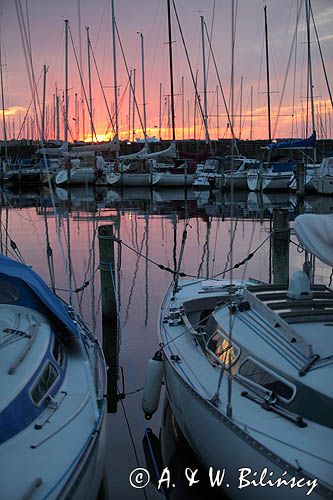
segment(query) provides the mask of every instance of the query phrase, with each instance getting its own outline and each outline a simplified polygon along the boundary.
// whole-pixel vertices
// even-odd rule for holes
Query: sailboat
[[[310,495],[314,498],[333,498],[333,390],[331,382],[333,374],[333,338],[331,334],[333,314],[333,291],[324,285],[311,283],[308,276],[302,269],[292,275],[289,284],[266,284],[249,280],[189,279],[175,279],[166,292],[160,310],[158,325],[158,341],[160,347],[148,364],[142,406],[145,416],[149,419],[157,409],[163,380],[173,414],[181,432],[211,477],[211,484],[220,486],[232,500],[251,499],[259,500],[287,498],[303,499]],[[306,249],[326,258],[326,263],[333,266],[332,243],[332,215],[330,221],[320,226],[314,220],[308,235],[296,219],[295,230]]]
[[[104,470],[106,409],[106,366],[102,350],[96,339],[71,307],[62,302],[30,267],[0,255],[0,356],[1,360],[0,451],[1,466],[0,481],[1,497],[10,499],[35,498],[96,498]]]
[[[314,498],[331,498],[333,494],[333,428],[332,424],[333,398],[332,386],[329,382],[333,375],[332,351],[333,343],[329,332],[333,314],[333,292],[324,285],[311,285],[304,271],[295,271],[288,285],[273,285],[221,280],[180,280],[169,287],[160,309],[159,328],[160,351],[156,353],[148,369],[142,408],[148,418],[155,411],[160,378],[164,378],[168,398],[175,418],[183,434],[205,467],[225,471],[226,479],[222,486],[232,499],[245,498],[242,489],[246,484],[246,498],[266,499],[268,494],[265,485],[298,486],[297,490],[288,490],[288,498],[305,498],[309,491]],[[328,264],[333,265],[332,242],[332,216],[307,216],[295,220],[295,230],[304,246]],[[270,498],[281,498],[281,488],[270,488]]]

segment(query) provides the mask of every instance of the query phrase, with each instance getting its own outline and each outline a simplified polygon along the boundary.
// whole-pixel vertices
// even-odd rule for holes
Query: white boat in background
[[[248,171],[250,170],[254,171],[258,169],[259,165],[259,161],[257,160],[244,157],[240,156],[236,156],[233,162],[233,170],[230,169],[230,164],[228,164],[228,168],[224,170],[222,182],[222,187],[229,188],[233,185],[233,189],[238,190],[243,190],[248,189],[248,184],[247,180],[248,176]]]
[[[78,500],[97,497],[104,470],[106,409],[106,367],[102,350],[97,341],[72,308],[63,303],[30,268],[6,257],[0,255],[0,365],[1,369],[0,402],[0,458],[1,462],[0,483],[1,498],[14,500],[47,498],[51,500],[69,498]]]
[[[206,159],[204,164],[197,165],[196,171],[196,175],[195,179],[193,183],[193,189],[199,189],[197,190],[205,189],[209,189],[217,186],[220,181],[221,184],[222,172],[222,158],[220,157]]]
[[[56,185],[83,185],[94,184],[98,178],[102,176],[106,167],[106,163],[102,156],[94,156],[86,158],[86,160],[92,160],[84,162],[78,158],[68,159],[66,167],[58,172],[55,179]]]
[[[333,317],[333,291],[323,285],[310,285],[307,275],[301,270],[291,276],[290,285],[272,285],[212,280],[180,280],[170,286],[161,306],[159,322],[159,340],[161,348],[148,365],[143,401],[143,410],[147,418],[151,417],[158,405],[160,387],[164,376],[166,391],[177,425],[205,468],[225,472],[226,478],[222,485],[231,499],[280,500],[281,495],[291,499],[320,498],[333,498],[333,387],[330,382],[333,376],[333,338],[331,332]],[[333,265],[333,216],[328,216],[324,225],[317,219],[309,222],[304,216],[303,221],[295,221],[295,231],[309,252],[315,252],[326,264]],[[274,483],[268,492],[259,482],[260,476],[266,485],[268,479]]]
[[[149,160],[143,159],[134,159],[124,162],[125,161],[120,161],[117,168],[112,171],[107,172],[105,176],[106,184],[115,187],[138,187],[136,186],[144,187],[152,185],[152,176],[150,172],[151,166]]]
[[[258,168],[252,168],[248,170],[247,177],[247,184],[250,191],[281,190],[290,190],[290,182],[292,178],[295,166],[293,162],[276,162],[272,163],[270,162],[261,164]]]
[[[308,173],[306,180],[306,189],[321,194],[333,194],[333,157],[328,157],[323,159],[319,167],[315,169]]]
[[[156,169],[152,174],[152,184],[154,188],[165,187],[188,187],[192,186],[195,180],[196,174],[196,168],[195,164],[192,164],[185,161],[180,160],[181,162],[180,166],[172,165],[165,165],[157,164]]]

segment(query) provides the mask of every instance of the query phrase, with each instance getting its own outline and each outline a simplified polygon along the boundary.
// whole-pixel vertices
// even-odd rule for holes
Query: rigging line
[[[130,78],[130,74],[125,55],[118,28],[116,21],[115,20],[115,25],[117,36],[119,43],[124,62],[129,84],[130,85],[135,105],[139,119],[142,130],[144,130],[144,127],[141,115],[137,101],[135,94],[134,87],[133,89],[132,79]]]
[[[180,21],[178,15],[177,8],[176,10],[175,0],[172,0],[173,5],[176,18],[181,37],[184,48],[187,61],[189,66],[192,82],[194,86],[196,98],[196,102],[197,102],[199,107],[202,120],[206,126],[205,121],[204,112],[202,106],[200,97],[197,88],[196,82],[193,71],[188,52],[183,33],[181,27]],[[213,151],[208,129],[206,131],[206,135],[208,140],[211,153],[213,156]],[[205,126],[205,130],[207,127]]]
[[[215,237],[214,250],[212,261],[212,274],[214,273],[214,269],[215,265],[216,257],[217,241],[218,233],[220,229],[220,219],[218,219],[216,225]]]
[[[303,3],[301,2],[299,6],[297,14],[296,25],[292,41],[291,48],[289,54],[286,71],[281,93],[276,119],[273,132],[273,137],[275,137],[277,129],[278,123],[279,118],[285,91],[287,81],[287,77],[288,75],[291,62],[292,55],[294,50],[295,44],[297,37],[297,32],[298,24]]]
[[[140,252],[137,253],[138,257],[136,261],[135,270],[133,276],[132,284],[131,287],[129,295],[128,302],[126,309],[125,316],[124,325],[126,324],[129,316],[129,310],[132,299],[134,289],[137,275],[139,266],[139,262],[141,257],[145,258],[145,257],[142,253],[143,244],[145,239],[145,233],[144,231],[140,246]]]
[[[219,85],[220,90],[222,97],[226,113],[228,120],[230,130],[232,135],[232,139],[235,141],[236,139],[234,131],[233,125],[224,93],[221,80],[218,69],[214,53],[212,49],[211,41],[209,36],[208,33],[206,23],[204,23],[207,38],[212,56],[213,61]],[[236,143],[236,148],[238,154],[238,150],[237,145]]]
[[[116,286],[113,271],[110,263],[110,269],[111,279],[114,295],[115,297],[116,311],[119,331],[121,331],[125,323],[121,323],[119,304],[117,300]],[[123,398],[120,398],[120,402],[122,406],[128,429],[134,452],[137,460],[137,464],[139,465],[134,438],[132,433],[123,402]],[[159,471],[158,470],[157,461],[154,454],[154,451],[149,440],[148,439],[148,443],[153,462],[154,468],[157,476]],[[125,348],[125,352],[129,360],[128,366],[132,369],[134,365],[133,361],[130,357],[129,350]],[[140,414],[143,420],[143,427],[146,434],[147,430],[147,424],[143,417],[141,410],[141,404],[139,404]],[[161,493],[162,497],[166,499],[166,498],[162,489]],[[135,391],[132,393],[138,395],[139,390]],[[147,500],[146,493],[144,488],[143,492]],[[136,381],[138,377],[134,376],[132,378]],[[120,390],[117,390],[118,395]]]
[[[28,115],[34,99],[34,96],[37,91],[38,86],[42,75],[43,74],[43,70],[42,68],[38,79],[37,84],[35,84],[35,87],[33,92],[33,96],[30,101],[29,105],[26,111],[25,116],[21,125],[21,127],[19,131],[17,136],[17,140],[19,140],[20,137],[25,125]]]
[[[108,115],[110,122],[112,126],[113,133],[115,134],[115,127],[114,122],[112,118],[108,103],[106,97],[102,83],[95,56],[91,43],[90,45],[91,51],[93,58],[94,63],[98,78],[99,82],[102,92]]]
[[[295,105],[295,101],[296,85],[296,81],[297,61],[297,45],[298,39],[297,41],[298,33],[298,21],[296,22],[295,33],[295,41],[294,62],[294,66],[293,83],[293,87],[292,108],[292,138],[294,138],[294,125]],[[297,0],[297,12],[299,8],[299,0]]]
[[[31,44],[29,44],[30,36],[30,29],[28,34],[27,29],[24,18],[22,7],[21,0],[15,0],[15,4],[16,8],[20,31],[21,37],[27,69],[30,86],[33,95],[32,89],[36,86],[36,82],[34,72],[32,57]],[[36,104],[36,99],[34,96],[34,105],[36,124],[38,130],[39,128],[39,119],[38,110],[41,115],[41,108],[39,98],[37,93],[37,99],[38,111]],[[27,9],[27,3],[26,6]]]
[[[53,252],[50,243],[49,234],[48,223],[46,213],[46,206],[44,206],[43,215],[45,224],[46,234],[46,240],[47,250],[46,248],[47,259],[49,272],[51,285],[53,292],[55,292],[55,278],[54,269]]]
[[[68,23],[68,29],[70,36],[71,41],[74,55],[78,70],[81,83],[84,96],[85,100],[88,110],[92,125],[93,131],[97,142],[97,136],[94,124],[93,122],[92,111],[90,108],[88,100],[86,93],[82,75],[75,47],[73,39],[70,25]]]
[[[323,69],[326,83],[331,103],[332,109],[333,107],[333,102],[332,95],[330,87],[326,70],[325,62],[324,61],[320,42],[314,17],[312,7],[311,0],[309,0],[309,6],[315,32],[319,50]]]
[[[1,225],[4,229],[6,234],[6,247],[9,248],[8,245],[8,238],[12,249],[16,254],[20,261],[23,263],[25,262],[23,257],[17,245],[13,239],[10,236],[7,228],[9,226],[6,223],[7,227],[5,226],[1,221]]]
[[[135,456],[136,462],[139,468],[140,465],[139,460],[139,459],[135,443],[133,435],[130,424],[128,419],[123,400],[121,398],[120,401],[124,415],[128,431],[133,449]],[[145,490],[145,488],[143,488],[143,493],[146,500],[148,500],[147,494]]]
[[[232,260],[233,244],[236,233],[238,222],[238,217],[235,222],[235,225],[231,228],[230,241],[229,245],[229,249],[226,260],[225,266],[225,270],[221,272],[223,279],[227,271],[226,270],[230,260],[231,264],[232,264]],[[233,267],[234,266],[231,266],[231,270]]]

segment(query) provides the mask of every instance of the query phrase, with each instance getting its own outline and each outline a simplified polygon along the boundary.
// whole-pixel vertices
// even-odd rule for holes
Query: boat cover
[[[309,214],[302,214],[295,218],[294,227],[297,237],[306,250],[316,256],[323,262],[328,265],[333,266],[333,215]]]
[[[37,274],[29,267],[5,256],[0,254],[0,274],[4,276],[21,279],[38,297],[49,313],[50,313],[51,317],[63,326],[65,331],[61,332],[63,336],[69,333],[77,337],[79,336],[78,328],[71,319],[68,314],[66,305],[56,296],[38,274]]]
[[[272,143],[267,146],[268,149],[300,149],[315,148],[316,146],[316,132],[314,131],[312,135],[309,138],[305,139],[296,139],[287,141],[275,142]]]

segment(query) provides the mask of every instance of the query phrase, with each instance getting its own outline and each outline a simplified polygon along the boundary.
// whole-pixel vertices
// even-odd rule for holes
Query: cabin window
[[[239,374],[247,380],[259,387],[269,391],[274,394],[278,397],[283,399],[286,401],[290,401],[294,395],[295,389],[284,381],[271,371],[254,361],[248,358],[244,362],[239,369]]]
[[[239,348],[233,344],[218,330],[209,340],[207,346],[208,350],[211,351],[221,364],[227,367],[233,365],[237,360],[239,356],[240,352]]]
[[[64,366],[65,356],[64,348],[63,347],[59,340],[55,337],[52,352],[53,356],[55,360],[60,367],[62,367]]]
[[[54,366],[50,363],[47,363],[42,372],[37,382],[31,391],[31,396],[33,401],[37,406],[41,402],[43,398],[47,395],[49,391],[58,377],[58,373]]]
[[[20,292],[18,287],[12,283],[6,280],[0,279],[0,303],[12,304],[18,301],[18,300],[20,296]]]

